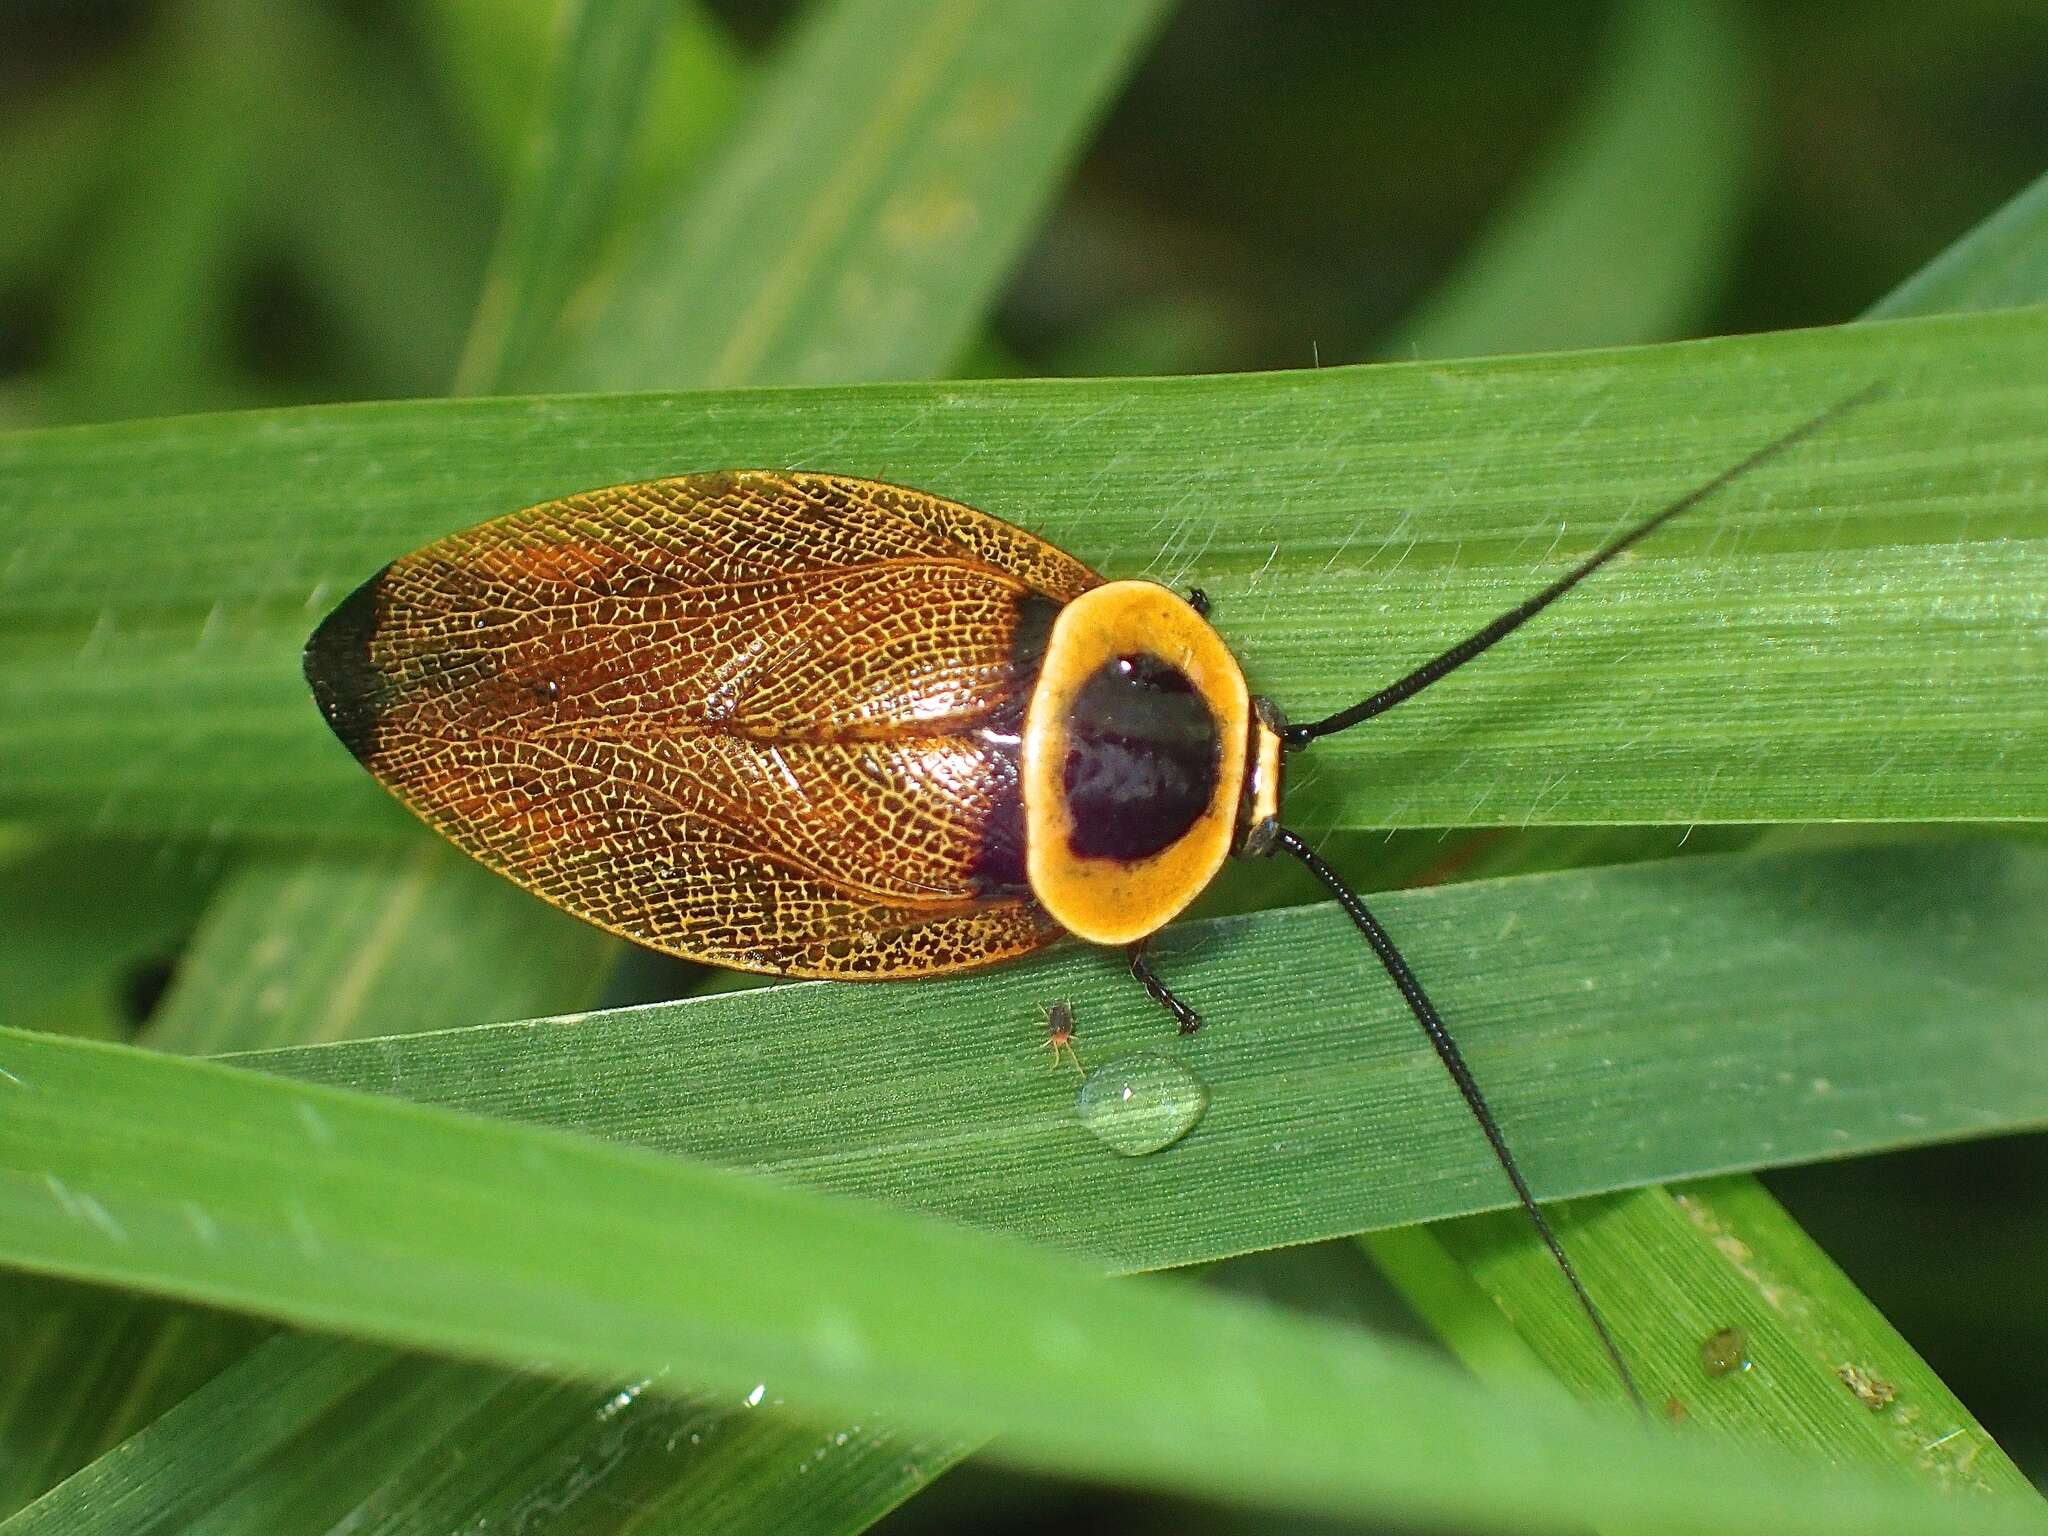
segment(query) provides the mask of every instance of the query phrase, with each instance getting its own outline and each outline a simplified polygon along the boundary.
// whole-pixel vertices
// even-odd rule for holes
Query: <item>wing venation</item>
[[[399,798],[464,850],[555,904],[644,944],[721,964],[800,975],[888,976],[967,968],[1040,947],[1058,933],[1015,874],[1016,732],[1051,612],[1098,579],[1064,552],[985,514],[904,488],[829,476],[745,472],[665,480],[566,497],[453,535],[393,563],[338,609],[308,643],[306,672],[336,733]]]

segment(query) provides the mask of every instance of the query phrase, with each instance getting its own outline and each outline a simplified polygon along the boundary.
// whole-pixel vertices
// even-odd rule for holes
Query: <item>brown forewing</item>
[[[394,563],[337,609],[308,643],[306,672],[336,733],[401,800],[467,852],[557,905],[647,945],[714,963],[800,975],[891,977],[967,968],[1038,948],[1059,933],[1017,881],[990,882],[988,854],[1016,813],[1014,732],[1037,667],[1031,619],[1097,583],[1088,569],[1045,542],[975,510],[897,486],[827,476],[751,472],[678,478],[571,496],[450,536]]]

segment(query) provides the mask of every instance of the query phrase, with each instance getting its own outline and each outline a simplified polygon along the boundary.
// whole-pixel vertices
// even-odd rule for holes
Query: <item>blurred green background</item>
[[[553,24],[548,0],[125,4],[17,3],[0,27],[0,420],[21,425],[239,405],[441,393],[453,373]],[[1630,19],[1611,6],[1572,0],[1540,7],[1189,0],[1175,9],[1045,218],[994,313],[993,340],[957,370],[1056,373],[1276,368],[1419,350],[1406,326],[1595,112]],[[1686,274],[1659,330],[1688,335],[1849,319],[2025,184],[2048,142],[2048,14],[2027,0],[1963,0],[1950,6],[1759,4],[1734,9],[1738,33],[1693,63],[1730,102],[1717,134],[1687,145],[1666,193],[1684,199],[1709,182],[1725,211],[1725,243]],[[745,61],[771,45],[790,5],[733,1],[704,6],[691,64],[664,71],[643,177],[680,176],[741,103]],[[1640,281],[1625,261],[1586,269],[1589,286]],[[1629,109],[1696,134],[1692,121],[1649,100]]]
[[[1833,323],[1853,318],[2039,174],[2048,140],[2048,13],[2037,3],[1716,6],[1698,49],[1642,62],[1695,20],[1681,7],[1345,4],[1188,0],[1174,9],[1057,194],[956,374],[1111,374],[1309,367],[1324,362],[1541,346],[1577,332],[1555,312],[1518,304],[1508,255],[1547,239],[1590,291],[1642,293],[1625,341]],[[546,0],[241,0],[76,4],[11,4],[0,26],[0,427],[27,427],[209,409],[442,394],[451,390],[547,60],[557,8]],[[2048,1379],[2013,1359],[2048,1361],[2048,1323],[2037,1300],[2048,1265],[2048,1147],[2035,1137],[1778,1173],[1767,1181],[2038,1482],[2048,1482]],[[697,166],[745,105],[749,68],[774,44],[792,6],[731,0],[690,9],[660,67],[616,228],[589,258],[599,276],[633,215]],[[908,1506],[891,1529],[1183,1529],[1190,1512],[1165,1502],[971,1471]],[[1245,1287],[1311,1307],[1325,1294],[1357,1307],[1364,1265],[1350,1246],[1236,1265]],[[1643,227],[1611,218],[1583,249],[1529,211],[1583,193],[1557,170],[1608,155],[1606,187],[1631,197]],[[161,990],[169,955],[136,970],[128,1009],[138,1023]],[[1682,257],[1658,244],[1668,202],[1692,210]],[[782,210],[763,210],[762,238],[773,240]]]

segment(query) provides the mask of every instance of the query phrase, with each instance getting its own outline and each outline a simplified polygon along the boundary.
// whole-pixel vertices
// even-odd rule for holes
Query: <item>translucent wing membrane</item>
[[[564,498],[450,536],[392,564],[342,604],[308,643],[305,670],[337,735],[400,800],[467,852],[558,906],[649,946],[723,965],[816,977],[916,975],[982,965],[1043,946],[1059,932],[1023,889],[1015,739],[1052,612],[1097,579],[1073,558],[995,518],[903,488],[828,476],[740,473],[665,480]]]

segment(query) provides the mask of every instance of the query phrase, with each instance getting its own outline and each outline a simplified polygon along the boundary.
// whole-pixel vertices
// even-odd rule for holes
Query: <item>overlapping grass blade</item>
[[[1634,0],[1620,9],[1605,71],[1575,122],[1445,284],[1383,348],[1387,357],[1441,357],[1545,350],[1665,339],[1694,329],[1727,264],[1756,175],[1756,67],[1743,16],[1729,4]]]
[[[572,387],[609,390],[926,377],[967,345],[1076,150],[1165,10],[1164,0],[1045,0],[1026,8],[989,0],[838,0],[800,14],[774,68],[774,84],[753,92],[742,127],[704,179],[658,213],[611,301],[596,307],[565,377]],[[695,275],[687,285],[664,280],[680,267]]]
[[[255,1319],[10,1270],[0,1273],[0,1355],[7,1367],[0,1379],[0,1520],[211,1381],[227,1365],[272,1331]],[[192,1456],[167,1469],[150,1469],[143,1476],[155,1484],[188,1476]]]
[[[503,392],[504,381],[527,372],[574,286],[583,279],[600,239],[617,221],[617,195],[629,170],[628,148],[640,128],[644,98],[676,10],[667,0],[577,0],[568,9],[524,171],[512,188],[456,381],[456,394]]]
[[[213,902],[145,1039],[156,1048],[199,1054],[449,1027],[476,1014],[504,1017],[596,996],[614,940],[518,892],[443,844],[423,839],[382,848],[289,858],[255,856],[238,869]]]
[[[1675,1194],[1651,1188],[1601,1202],[1564,1220],[1581,1269],[1612,1276],[1602,1290],[1614,1311],[1674,1322],[1669,1328],[1645,1330],[1650,1348],[1684,1348],[1685,1317],[1699,1335],[1736,1324],[1754,1332],[1770,1368],[1743,1375],[1740,1391],[1687,1392],[1683,1412],[1838,1457],[1890,1460],[1941,1481],[2020,1487],[2024,1478],[1959,1401],[1774,1200],[1751,1180],[1724,1179]],[[1456,1349],[1497,1363],[1489,1337],[1495,1323],[1435,1293],[1441,1275],[1421,1246],[1437,1240],[1474,1269],[1485,1289],[1550,1365],[1595,1393],[1619,1395],[1608,1362],[1572,1308],[1560,1309],[1553,1267],[1524,1225],[1491,1217],[1367,1240]],[[2048,181],[2028,190],[1871,311],[1896,316],[2048,300]],[[1477,862],[1505,872],[1556,852],[1511,841],[1505,850],[1482,851]],[[1723,1321],[1703,1322],[1702,1303],[1711,1297]],[[1599,834],[1581,832],[1587,853],[1601,852]],[[1857,1388],[1872,1379],[1885,1385],[1882,1394]],[[1642,838],[1642,856],[1652,856],[1656,840]]]
[[[174,921],[199,923],[167,994],[139,1037],[152,1048],[190,1053],[263,1047],[454,1024],[480,1014],[504,1017],[590,1001],[613,940],[523,895],[445,846],[425,840],[317,856],[249,858],[225,879],[200,917],[197,895],[136,910],[133,901],[108,900],[103,870],[77,863],[47,884],[58,896],[89,897],[98,925],[60,924],[50,953],[69,965],[81,940],[100,940],[102,964]],[[33,1348],[33,1378],[45,1388],[0,1396],[0,1444],[21,1447],[0,1487],[0,1513],[41,1491],[205,1381],[261,1336],[245,1319],[173,1307],[143,1298],[76,1294],[46,1285],[5,1309]]]
[[[2048,375],[2048,311],[2028,310],[1540,358],[1155,381],[961,384],[547,401],[408,403],[29,434],[0,440],[0,513],[37,535],[0,581],[0,709],[19,724],[0,746],[0,810],[113,825],[369,829],[379,800],[306,710],[295,652],[310,619],[392,552],[494,512],[571,489],[717,463],[812,464],[924,483],[1038,527],[1110,572],[1200,578],[1259,686],[1303,714],[1347,699],[1462,633],[1616,527],[1868,381],[1888,392],[1740,485],[1461,677],[1376,728],[1323,742],[1297,775],[1297,812],[1311,824],[1399,826],[1579,821],[2026,818],[2048,810],[2048,609]]]
[[[555,58],[572,0],[431,0],[416,8],[414,25],[484,158],[511,184],[530,162],[537,103]],[[696,0],[677,0],[668,8],[670,23],[646,105],[647,115],[627,183],[635,189],[632,201],[644,203],[648,187],[666,183],[696,160],[707,140],[725,123],[746,75],[736,46],[713,15]]]
[[[2048,294],[2048,175],[2044,175],[1978,228],[1873,307],[1868,318],[1877,319],[1995,309],[2042,303]]]
[[[2038,1511],[2006,1500],[1941,1501],[1904,1485],[1831,1477],[1770,1456],[1685,1444],[1636,1424],[1595,1422],[1546,1396],[1494,1399],[1436,1360],[1353,1331],[1140,1281],[1113,1285],[1072,1260],[911,1215],[583,1138],[135,1050],[8,1032],[0,1036],[14,1107],[0,1126],[0,1252],[14,1262],[248,1306],[305,1323],[582,1375],[669,1378],[749,1398],[776,1387],[843,1411],[891,1410],[932,1431],[998,1429],[1004,1457],[1267,1504],[1410,1518],[1509,1520],[1532,1531],[1628,1520],[1670,1530],[1854,1531],[1901,1521],[1930,1532],[2041,1530]]]
[[[544,972],[558,988],[589,971],[600,936],[556,933],[562,921],[475,870],[450,869],[447,850],[351,863],[338,855],[251,869],[190,970],[197,979],[160,1026],[161,1039],[190,1049],[345,1028],[382,1002],[402,1028],[466,997],[470,1018],[530,1013],[477,976],[478,966],[516,978]],[[917,300],[930,327],[910,334],[886,311],[838,332],[841,361],[863,367],[861,347],[886,348],[892,371],[939,367],[950,331],[970,322],[1030,225],[1027,208],[1011,206],[1022,188],[1046,188],[1129,57],[1156,0],[1100,8],[1050,8],[985,26],[961,74],[927,86],[978,101],[1028,87],[1036,117],[1029,133],[1011,136],[950,211],[986,227],[974,264],[919,274]],[[657,15],[652,8],[603,4],[579,9],[540,130],[543,140],[504,236],[496,305],[489,304],[471,354],[470,382],[495,385],[552,321],[555,304],[586,263],[591,233],[607,213],[593,189],[624,177],[634,101],[621,84]],[[951,1456],[923,1443],[895,1444],[871,1424],[841,1433],[831,1475],[791,1480],[817,1433],[780,1415],[754,1414],[749,1435],[722,1434],[684,1482],[666,1457],[617,1453],[611,1425],[592,1425],[581,1401],[544,1382],[492,1384],[529,1401],[517,1411],[531,1433],[528,1447],[457,1448],[471,1500],[518,1498],[489,1480],[558,1464],[568,1485],[636,1480],[670,1506],[726,1503],[773,1480],[779,1492],[760,1507],[811,1512],[835,1529],[864,1524]],[[408,1362],[420,1379],[397,1388],[388,1363],[366,1354],[348,1404],[389,1387],[411,1405],[410,1431],[327,1468],[331,1496],[391,1500],[401,1466],[428,1467],[438,1499],[467,1518],[482,1518],[441,1469],[440,1435],[461,1441],[471,1408],[431,1386],[450,1369],[435,1362]],[[802,185],[836,150],[830,136],[807,136],[806,153],[780,156],[765,187],[758,120],[702,186],[674,193],[679,218],[740,175],[773,205],[804,201]],[[902,104],[877,98],[845,60],[811,53],[764,82],[764,98],[889,121]],[[712,253],[654,240],[623,293],[648,306],[721,277]],[[280,1340],[263,1358],[288,1374],[272,1388],[257,1361],[208,1393],[182,1422],[211,1424],[209,1403],[223,1393],[262,1393],[275,1423],[306,1409],[290,1364],[294,1343]],[[237,1494],[237,1508],[260,1527],[319,1477],[303,1462],[270,1463]],[[689,348],[621,328],[594,338],[585,353],[609,369],[610,351],[654,348],[665,385],[693,381]],[[945,161],[914,154],[888,166],[871,190],[892,208],[923,195]],[[671,140],[677,116],[671,55],[663,57],[655,113]],[[865,30],[880,13],[863,2],[840,7],[826,28]],[[755,312],[698,314],[708,346]],[[815,261],[808,281],[828,286],[858,279],[843,260]],[[566,206],[545,184],[569,180],[580,192]],[[452,933],[462,952],[444,972],[439,966]],[[677,30],[700,42],[703,24],[692,15]],[[526,1454],[552,1434],[553,1452]],[[895,6],[890,25],[914,19]]]
[[[546,1522],[549,1530],[579,1534],[715,1528],[728,1536],[861,1528],[957,1455],[957,1443],[891,1432],[874,1414],[834,1431],[798,1423],[776,1398],[658,1392],[643,1377],[594,1386],[288,1331],[264,1344],[5,1530],[13,1532],[122,1532],[322,1530],[343,1527],[362,1536]]]
[[[1661,1405],[1668,1416],[1770,1440],[1842,1463],[1911,1469],[1944,1489],[2032,1494],[2032,1485],[1970,1412],[1753,1178],[1728,1178],[1573,1203],[1555,1214],[1582,1273],[1615,1313],[1641,1319],[1633,1332],[1671,1390]],[[1595,1395],[1612,1391],[1599,1369],[1606,1361],[1574,1337],[1585,1330],[1544,1251],[1524,1241],[1524,1228],[1502,1213],[1433,1227],[1489,1294],[1500,1298],[1522,1333],[1552,1367]],[[1716,1374],[1701,1363],[1708,1354],[1745,1362]],[[1738,1349],[1708,1343],[1732,1330],[1741,1334]]]
[[[1089,951],[906,989],[784,986],[619,1011],[245,1058],[273,1070],[607,1136],[992,1225],[1127,1269],[1168,1265],[1504,1205],[1500,1175],[1426,1043],[1334,909],[1312,906],[1182,928],[1159,962],[1216,1025],[1187,1043],[1182,1057],[1211,1088],[1211,1110],[1195,1133],[1167,1154],[1135,1162],[1104,1156],[1071,1115],[1073,1081],[1045,1069],[1039,1002],[1071,997],[1090,1066],[1161,1045],[1161,1020],[1114,963]],[[2037,1125],[2048,1119],[2048,1064],[2033,1045],[2048,982],[2021,954],[2048,914],[2048,852],[1987,842],[1769,858],[1715,857],[1391,893],[1376,899],[1419,970],[1430,976],[1539,1193],[1551,1197]]]
[[[1065,1247],[1116,1270],[1166,1265],[1499,1205],[1500,1177],[1432,1056],[1335,913],[1311,907],[1193,927],[1166,959],[1214,1019],[1187,1056],[1212,1089],[1209,1116],[1170,1152],[1135,1162],[1108,1155],[1072,1119],[1072,1079],[1045,1071],[1035,998],[1072,998],[1090,1065],[1161,1045],[1161,1021],[1114,966],[1088,953],[912,989],[785,987],[626,1011],[242,1057],[267,1069],[587,1132],[931,1210]],[[2048,851],[1983,843],[1764,859],[1723,857],[1439,888],[1380,897],[1384,917],[1438,988],[1542,1195],[2048,1123],[2048,1071],[2033,1043],[2047,984],[2023,953],[2048,911]],[[669,1466],[668,1498],[701,1494],[699,1453],[636,1440],[630,1458],[595,1454],[613,1432],[582,1397],[530,1388],[522,1423],[552,1419],[595,1465],[635,1478]],[[1694,1393],[1696,1341],[1664,1315],[1620,1308],[1625,1343],[1659,1394]],[[102,1496],[189,1453],[174,1426],[119,1468],[87,1474]],[[400,1447],[404,1483],[428,1487],[441,1464]],[[268,1402],[261,1374],[208,1392]],[[259,1496],[278,1499],[303,1462],[284,1461]],[[427,1394],[438,1367],[420,1361],[404,1377]],[[882,1493],[903,1491],[896,1463],[881,1463]],[[366,1354],[363,1389],[391,1364]],[[778,1453],[818,1442],[791,1429]],[[270,1355],[281,1370],[300,1358],[282,1343]],[[460,1440],[468,1407],[442,1428]],[[1360,999],[1336,1017],[1330,997]]]

